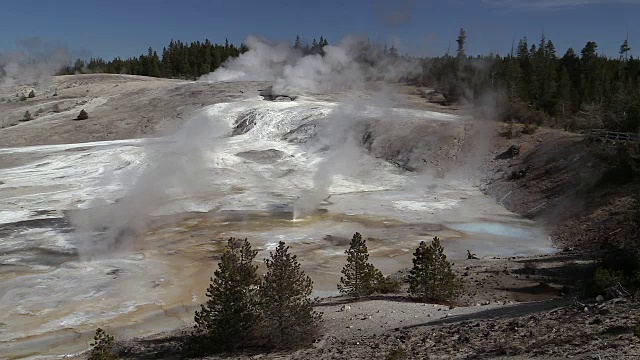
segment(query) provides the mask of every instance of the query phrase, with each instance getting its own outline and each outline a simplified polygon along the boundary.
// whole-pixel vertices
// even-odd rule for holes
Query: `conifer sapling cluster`
[[[248,241],[231,238],[227,243],[219,267],[215,272],[206,294],[209,299],[195,315],[195,328],[192,345],[195,352],[204,353],[219,351],[232,351],[242,347],[259,346],[281,349],[291,348],[310,343],[315,335],[321,315],[313,310],[313,302],[310,297],[313,287],[312,281],[301,269],[295,255],[291,255],[287,246],[282,241],[265,262],[267,271],[261,280],[257,274],[257,266],[253,264],[257,251],[252,250]]]

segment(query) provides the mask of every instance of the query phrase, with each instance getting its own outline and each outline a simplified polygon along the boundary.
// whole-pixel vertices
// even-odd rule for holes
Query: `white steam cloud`
[[[234,59],[230,59],[214,72],[202,77],[201,81],[269,81],[273,83],[271,90],[271,95],[289,95],[366,90],[369,83],[378,81],[394,82],[420,74],[422,70],[419,61],[383,51],[384,47],[356,37],[345,38],[336,45],[327,45],[322,48],[322,54],[304,54],[287,43],[280,43],[251,36],[244,43],[250,50]],[[302,218],[313,213],[327,196],[336,175],[347,175],[353,170],[363,149],[358,138],[362,135],[358,125],[366,106],[378,107],[387,102],[378,97],[367,102],[360,97],[342,98],[341,104],[326,118],[322,120],[311,151],[322,153],[323,157],[319,163],[313,177],[313,187],[307,191],[303,192],[294,205],[294,218]]]
[[[107,176],[103,179],[105,187],[114,182],[122,182],[127,190],[123,197],[111,205],[103,199],[98,198],[92,201],[90,208],[72,213],[69,220],[75,227],[76,243],[81,260],[89,260],[116,252],[134,250],[136,241],[147,228],[149,217],[178,198],[198,198],[198,194],[206,192],[209,188],[206,175],[208,167],[206,153],[215,149],[216,138],[228,134],[228,125],[220,121],[212,121],[204,112],[195,116],[176,134],[166,138],[160,143],[152,143],[145,146],[145,155],[140,163],[147,165],[141,172],[133,169],[130,173],[120,177]],[[180,209],[185,212],[194,209]]]
[[[376,80],[397,81],[420,73],[421,69],[418,61],[406,58],[384,54],[381,46],[372,44],[368,41],[353,37],[346,38],[336,45],[328,45],[323,48],[324,54],[315,54],[305,55],[287,43],[279,43],[249,35],[244,43],[250,50],[236,58],[230,59],[214,72],[201,77],[200,81],[273,81],[273,94],[313,93],[359,89],[363,88],[367,82]]]
[[[69,63],[70,57],[67,49],[64,45],[50,43],[36,37],[27,39],[16,41],[16,50],[3,53],[0,51],[0,88],[26,84],[33,85],[37,85],[42,88],[47,86],[50,82],[52,77],[60,68]]]
[[[313,177],[313,188],[303,192],[294,204],[294,219],[300,219],[312,214],[324,200],[328,197],[330,188],[336,175],[349,175],[356,169],[355,165],[363,151],[357,138],[360,134],[357,130],[358,115],[366,108],[355,100],[348,105],[344,103],[332,111],[323,121],[324,125],[316,135],[311,151],[318,152],[324,151],[324,156],[318,164]]]

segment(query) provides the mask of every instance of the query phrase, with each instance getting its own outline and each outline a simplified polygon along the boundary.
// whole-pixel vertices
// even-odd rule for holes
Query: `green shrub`
[[[29,121],[33,119],[32,116],[29,111],[26,111],[23,116],[22,122],[23,121]]]
[[[602,259],[602,267],[621,271],[626,276],[632,276],[640,270],[640,255],[639,250],[635,248],[633,242],[629,242],[628,246],[617,249],[608,252]]]
[[[374,288],[374,292],[382,294],[397,293],[401,290],[402,283],[399,279],[388,277],[382,277],[375,283]]]
[[[515,125],[513,121],[509,121],[506,126],[505,133],[504,131],[503,136],[507,138],[507,139],[511,139],[515,137],[516,135]]]
[[[405,359],[407,358],[407,354],[404,348],[400,347],[397,347],[389,352],[385,357],[385,360],[400,360]]]
[[[107,333],[103,329],[99,328],[96,331],[94,338],[94,342],[91,344],[92,348],[88,360],[113,360],[118,359],[114,352],[114,348],[115,342],[113,336]]]
[[[620,270],[609,269],[609,268],[598,267],[595,271],[593,278],[593,291],[597,294],[605,294],[606,290],[607,289],[616,285],[624,281],[624,273]]]
[[[624,245],[609,252],[603,256],[599,267],[594,274],[592,285],[594,291],[602,291],[607,288],[618,284],[618,282],[629,290],[634,291],[640,288],[640,251],[637,247],[638,241],[637,225],[634,220],[629,220],[628,231],[627,238]],[[638,214],[632,214],[633,218]],[[632,210],[636,212],[640,210]]]
[[[606,159],[609,163],[610,166],[608,171],[603,175],[601,181],[615,183],[626,183],[632,181],[640,176],[640,147],[638,143],[621,143],[617,145],[615,153],[608,153]]]
[[[639,337],[640,339],[640,325],[636,325],[634,328],[634,336]]]
[[[454,273],[452,269],[451,264],[447,259],[438,237],[434,237],[433,242],[428,246],[423,240],[414,253],[413,266],[409,275],[409,292],[411,296],[425,302],[431,300],[440,302],[445,301],[451,301],[462,292],[463,286],[461,278]]]
[[[195,331],[191,350],[198,353],[204,353],[222,350],[234,350],[241,346],[245,346],[255,341],[256,330],[259,322],[259,315],[257,307],[257,287],[259,283],[259,278],[256,273],[257,266],[252,263],[258,251],[253,251],[247,239],[241,240],[230,238],[227,243],[223,255],[206,294],[209,299],[195,314]]]
[[[342,272],[344,276],[340,278],[340,282],[337,287],[340,292],[356,298],[364,296],[370,295],[376,291],[377,283],[384,281],[384,277],[381,272],[368,262],[369,256],[368,250],[366,244],[366,240],[362,239],[361,234],[356,232],[352,238],[349,249],[344,252],[347,254],[347,264],[343,267]]]
[[[76,119],[79,120],[89,119],[88,118],[88,114],[83,108],[78,115]]]
[[[515,102],[508,105],[506,112],[503,119],[507,121],[520,123],[523,124],[533,124],[538,125],[549,122],[549,116],[544,111],[537,109],[533,106],[522,102]]]
[[[524,134],[533,134],[538,130],[539,126],[536,124],[530,123],[526,123],[523,128],[521,132]]]

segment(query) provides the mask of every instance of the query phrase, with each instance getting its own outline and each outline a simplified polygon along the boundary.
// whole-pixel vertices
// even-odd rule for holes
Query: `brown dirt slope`
[[[583,250],[598,249],[607,244],[620,241],[625,236],[634,183],[613,172],[616,161],[616,146],[592,142],[581,135],[550,129],[541,129],[530,135],[521,134],[514,138],[499,136],[489,162],[487,171],[488,175],[483,184],[483,190],[494,197],[511,211],[545,222],[552,231],[552,236],[558,247],[571,248],[579,247]],[[512,145],[520,146],[520,154],[512,158],[498,159]]]

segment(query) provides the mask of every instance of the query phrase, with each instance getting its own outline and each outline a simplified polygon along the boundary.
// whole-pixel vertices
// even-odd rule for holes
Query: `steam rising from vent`
[[[370,81],[397,81],[420,73],[421,69],[418,60],[383,53],[383,47],[355,37],[347,37],[336,45],[328,45],[323,47],[324,55],[318,54],[303,55],[301,51],[296,50],[289,44],[276,42],[253,36],[249,36],[244,43],[250,50],[236,58],[230,59],[214,72],[201,77],[200,81],[274,81],[273,91],[278,94],[309,93],[361,89]]]
[[[0,88],[24,84],[37,84],[42,88],[47,86],[50,82],[52,77],[58,70],[69,62],[70,58],[68,51],[65,47],[59,44],[54,44],[46,42],[37,37],[16,41],[17,50],[10,52],[0,53]]]
[[[301,219],[312,214],[324,200],[328,197],[330,188],[336,175],[349,175],[355,170],[358,159],[363,152],[356,137],[358,133],[357,128],[358,124],[356,114],[361,114],[365,107],[354,101],[349,105],[342,105],[332,111],[332,113],[323,120],[326,124],[320,130],[312,147],[317,151],[325,150],[325,155],[318,164],[313,177],[313,184],[312,188],[303,192],[294,205],[294,220]]]
[[[253,36],[249,36],[245,42],[250,51],[224,63],[222,67],[207,75],[202,76],[199,80],[206,81],[274,81],[282,75],[282,69],[286,64],[294,62],[300,57],[300,53],[296,51],[286,43],[280,43]]]
[[[145,145],[145,154],[125,175],[116,178],[113,173],[105,177],[103,187],[120,182],[127,190],[119,200],[111,205],[101,198],[95,199],[90,205],[90,209],[73,212],[69,219],[76,229],[76,243],[81,260],[89,260],[116,252],[134,250],[136,239],[146,230],[150,214],[157,214],[177,198],[192,198],[199,193],[207,191],[210,185],[207,181],[207,162],[204,157],[208,151],[212,151],[217,137],[227,134],[229,129],[220,121],[213,121],[204,112],[193,118],[176,134],[157,144],[152,143]],[[135,166],[146,164],[142,171],[136,171]],[[183,212],[195,210],[191,209],[179,209]]]

